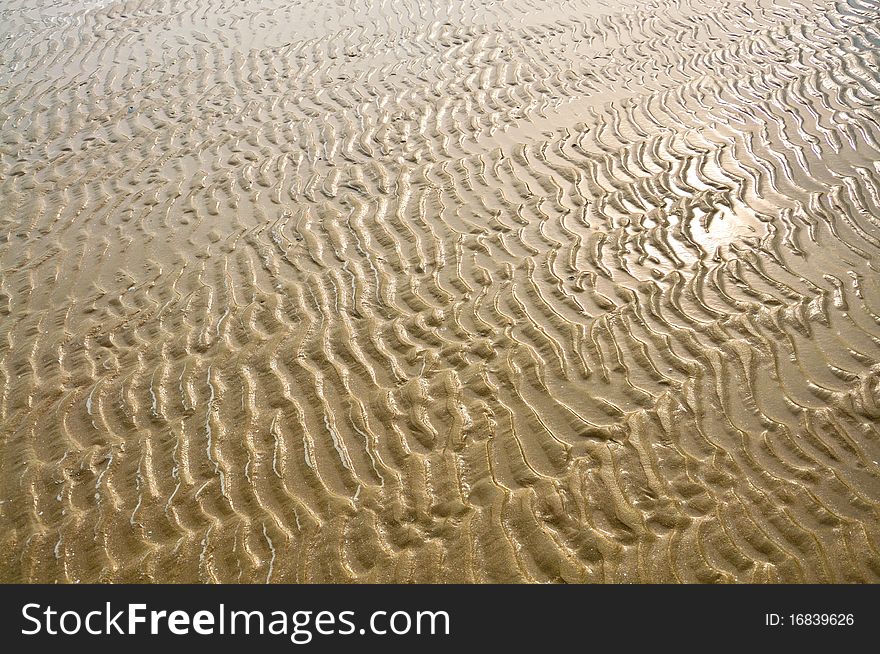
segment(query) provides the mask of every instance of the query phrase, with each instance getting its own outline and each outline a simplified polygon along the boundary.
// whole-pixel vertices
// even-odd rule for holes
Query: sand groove
[[[880,1],[870,0],[454,2],[407,0],[329,3],[270,0],[58,0],[39,10],[20,0],[0,0],[0,581],[263,581],[878,582],[880,566]]]

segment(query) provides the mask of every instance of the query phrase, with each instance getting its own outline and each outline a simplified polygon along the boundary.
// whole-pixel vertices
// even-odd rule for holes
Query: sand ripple
[[[0,1],[0,581],[264,581],[877,582],[880,574],[880,4],[877,0],[708,0],[504,2],[205,0],[62,0],[51,3]]]

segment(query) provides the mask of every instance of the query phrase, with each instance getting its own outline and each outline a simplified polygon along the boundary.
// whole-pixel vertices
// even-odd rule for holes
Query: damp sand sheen
[[[0,582],[879,582],[880,559],[880,0],[450,1],[0,0]]]

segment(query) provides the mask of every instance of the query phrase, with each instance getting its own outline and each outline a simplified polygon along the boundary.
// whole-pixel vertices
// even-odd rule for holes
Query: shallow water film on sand
[[[363,582],[878,582],[880,574],[880,6],[878,0],[442,1],[0,0],[0,581]]]

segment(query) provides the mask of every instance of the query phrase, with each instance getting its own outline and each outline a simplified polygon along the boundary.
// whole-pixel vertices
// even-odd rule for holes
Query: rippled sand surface
[[[878,582],[880,572],[880,2],[873,0],[462,1],[98,0],[0,3],[0,581]]]

